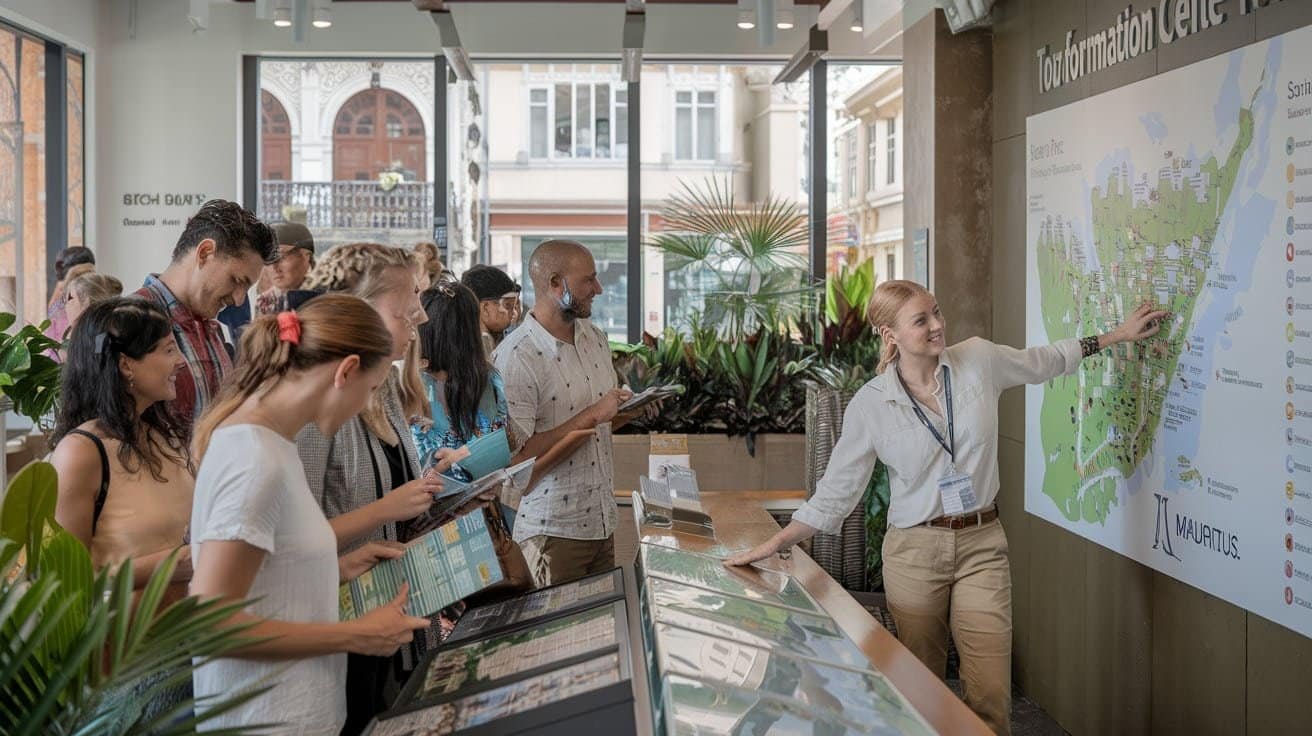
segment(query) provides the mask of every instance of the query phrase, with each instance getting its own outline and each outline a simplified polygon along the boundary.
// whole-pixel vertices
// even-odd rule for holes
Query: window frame
[[[878,145],[877,126],[875,121],[870,121],[863,126],[867,137],[866,146],[867,161],[866,162],[867,192],[875,192],[877,188],[878,176]]]
[[[894,187],[897,183],[897,114],[886,118],[885,126],[887,170],[886,175],[886,185]]]
[[[15,65],[13,69],[15,122],[22,122],[22,44],[24,40],[40,44],[43,68],[41,141],[43,146],[44,163],[42,167],[44,202],[37,201],[45,216],[44,240],[41,244],[45,252],[45,276],[47,297],[54,284],[54,264],[60,249],[50,245],[69,242],[70,218],[68,115],[69,58],[77,58],[81,69],[81,107],[80,133],[81,169],[78,174],[81,185],[81,243],[86,244],[89,225],[87,202],[94,201],[94,191],[86,176],[88,158],[92,153],[87,146],[87,131],[91,118],[87,105],[87,82],[93,61],[85,49],[26,27],[8,18],[0,17],[0,29],[13,34],[15,41]],[[25,315],[27,296],[23,283],[27,275],[23,266],[25,251],[34,244],[23,243],[21,228],[25,226],[24,208],[25,188],[20,185],[16,190],[18,216],[14,240],[15,314],[17,318],[15,328],[30,324]],[[20,179],[26,179],[26,172],[20,172]],[[42,303],[40,311],[43,316],[46,308]]]
[[[550,79],[532,81],[526,85],[526,106],[528,119],[526,152],[530,161],[575,161],[590,162],[623,161],[627,156],[627,135],[623,152],[618,152],[616,119],[618,108],[624,108],[627,120],[628,106],[627,96],[623,103],[617,103],[617,90],[623,90],[627,95],[627,87],[618,76],[604,80],[592,79],[587,80],[571,79],[569,74],[553,75]],[[557,101],[556,88],[561,85],[569,85],[570,129],[570,156],[558,155],[555,143]],[[607,95],[609,131],[609,155],[597,156],[597,142],[596,123],[598,119],[596,104],[597,87],[606,85],[609,90]],[[578,122],[579,87],[585,87],[588,91],[588,105],[591,112],[590,127],[592,138],[589,156],[579,156]],[[535,155],[533,149],[534,124],[533,113],[535,107],[545,108],[547,125],[546,140],[547,156]],[[546,91],[546,101],[541,103],[532,101],[534,91]]]
[[[672,120],[670,128],[673,144],[671,148],[673,160],[681,162],[704,163],[713,163],[719,159],[720,94],[718,88],[705,84],[673,86]],[[699,156],[700,140],[698,135],[699,119],[699,112],[708,108],[712,111],[712,154],[709,158]],[[689,110],[690,118],[690,157],[679,156],[679,139],[678,116],[681,108]],[[713,100],[709,105],[700,102],[700,94],[713,94]],[[682,93],[689,93],[689,103],[680,103],[678,96]]]

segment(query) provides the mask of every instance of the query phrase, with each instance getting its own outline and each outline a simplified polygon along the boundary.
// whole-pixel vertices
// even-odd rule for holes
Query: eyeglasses
[[[502,309],[511,312],[515,312],[521,308],[521,299],[517,296],[503,296],[497,300]]]

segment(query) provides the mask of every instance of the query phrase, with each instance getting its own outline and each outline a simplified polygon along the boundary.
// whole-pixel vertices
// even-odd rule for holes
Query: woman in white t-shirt
[[[397,543],[371,542],[339,558],[339,542],[309,488],[293,438],[306,424],[315,424],[327,437],[360,411],[390,371],[390,343],[376,339],[388,330],[375,310],[359,298],[323,294],[296,311],[256,318],[243,333],[237,367],[196,429],[194,456],[199,459],[191,524],[193,575],[190,592],[199,597],[254,601],[228,623],[253,625],[246,635],[264,641],[199,667],[194,676],[196,698],[231,696],[245,690],[272,685],[272,690],[203,724],[203,730],[280,724],[276,734],[336,734],[344,724],[346,652],[387,657],[413,638],[413,631],[430,625],[427,619],[405,615],[406,588],[392,602],[350,622],[339,622],[338,586],[374,566],[379,560],[400,555]]]

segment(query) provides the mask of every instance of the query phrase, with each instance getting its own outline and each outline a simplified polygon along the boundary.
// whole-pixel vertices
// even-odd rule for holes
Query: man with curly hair
[[[176,382],[177,396],[169,406],[178,418],[190,426],[217,394],[223,377],[232,367],[233,348],[224,340],[222,328],[216,317],[226,306],[242,304],[251,285],[257,280],[264,265],[277,259],[278,253],[272,230],[249,211],[234,202],[216,199],[204,203],[199,211],[189,219],[174,249],[171,262],[163,272],[150,275],[135,294],[162,307],[170,314],[173,333],[185,362],[185,368],[179,371]]]

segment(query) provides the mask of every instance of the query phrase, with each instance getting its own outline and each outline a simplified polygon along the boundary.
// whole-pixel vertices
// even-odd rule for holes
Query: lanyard
[[[949,367],[944,363],[943,370],[944,396],[945,400],[947,417],[947,425],[949,437],[947,442],[934,426],[911,393],[899,370],[897,370],[898,379],[911,402],[914,410],[918,418],[931,433],[935,439],[949,455],[950,459],[955,463],[955,437],[951,385]]]

